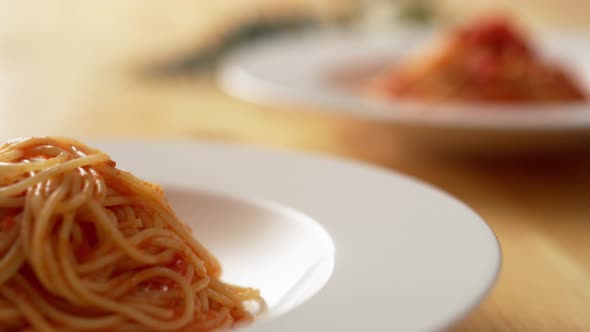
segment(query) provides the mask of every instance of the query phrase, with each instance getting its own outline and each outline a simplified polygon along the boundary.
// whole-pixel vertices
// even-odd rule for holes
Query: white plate
[[[337,112],[391,124],[397,127],[404,138],[430,145],[462,149],[467,148],[540,148],[545,149],[552,145],[561,146],[576,143],[587,143],[590,139],[590,107],[584,103],[557,104],[552,106],[518,106],[514,105],[494,106],[480,104],[440,105],[385,101],[365,96],[351,86],[350,81],[357,81],[389,66],[405,56],[429,46],[439,35],[432,30],[401,30],[393,32],[331,31],[285,35],[280,38],[260,42],[237,52],[223,62],[218,75],[221,86],[230,94],[256,102],[289,103],[320,106],[317,110]],[[571,69],[584,86],[590,87],[590,40],[586,35],[563,32],[544,32],[536,35],[537,49],[550,59],[564,63]]]
[[[223,266],[225,280],[259,288],[269,305],[269,311],[249,328],[253,331],[433,331],[445,328],[465,315],[481,301],[494,283],[500,266],[501,256],[497,240],[485,222],[466,206],[444,193],[420,182],[388,171],[353,162],[305,154],[267,151],[258,148],[207,143],[173,142],[127,142],[103,141],[95,145],[110,154],[120,168],[134,172],[137,176],[162,184],[178,214],[193,227],[195,236],[218,255]]]

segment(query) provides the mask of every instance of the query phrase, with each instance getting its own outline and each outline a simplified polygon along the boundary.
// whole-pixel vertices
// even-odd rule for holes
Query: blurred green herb
[[[420,24],[427,23],[431,22],[434,16],[433,5],[428,1],[408,1],[410,2],[401,7],[399,18],[403,21],[409,23],[416,23]]]
[[[311,16],[300,16],[265,18],[256,18],[239,25],[218,37],[218,42],[205,47],[201,46],[170,62],[158,65],[149,69],[147,74],[159,76],[190,73],[213,70],[220,59],[225,55],[243,45],[262,39],[286,33],[317,29],[328,24],[332,26],[346,26],[357,23],[359,18],[364,15],[361,7],[348,13],[332,18],[327,22]],[[398,20],[407,24],[422,24],[429,23],[434,15],[431,0],[411,0],[400,3],[396,0],[391,0],[393,4],[398,3]]]
[[[177,60],[173,63],[162,66],[156,69],[156,73],[163,74],[169,74],[200,71],[212,69],[215,65],[224,55],[241,46],[261,39],[277,35],[283,33],[306,30],[317,28],[321,23],[311,17],[301,17],[299,18],[283,18],[279,20],[257,20],[246,23],[231,31],[219,37],[220,43],[206,48],[200,48],[191,52]]]

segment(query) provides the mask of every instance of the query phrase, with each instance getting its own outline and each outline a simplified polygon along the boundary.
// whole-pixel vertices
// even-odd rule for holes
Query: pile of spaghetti
[[[398,99],[402,98],[433,101],[505,103],[543,103],[587,100],[586,93],[570,73],[558,65],[545,60],[540,53],[535,51],[533,43],[513,24],[505,17],[481,17],[474,22],[458,28],[451,33],[433,50],[409,59],[392,69],[378,75],[369,85],[369,93],[390,99]]]
[[[243,306],[249,300],[262,302],[256,290],[229,285],[220,281],[220,265],[212,254],[192,237],[190,230],[174,213],[158,187],[140,180],[129,173],[118,170],[109,156],[72,140],[61,138],[30,138],[10,142],[0,147],[0,331],[206,331],[234,326],[251,321],[253,317]]]

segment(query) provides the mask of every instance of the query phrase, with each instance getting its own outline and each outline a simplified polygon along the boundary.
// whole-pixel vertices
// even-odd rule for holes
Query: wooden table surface
[[[22,6],[5,4],[15,16],[0,23],[0,137],[53,134],[81,137],[113,137],[212,138],[223,140],[253,143],[276,148],[314,151],[356,159],[413,175],[440,187],[463,200],[481,214],[497,234],[503,250],[504,262],[499,281],[489,297],[451,331],[590,331],[590,183],[590,156],[583,155],[557,159],[549,157],[531,160],[478,160],[463,158],[418,156],[407,151],[395,140],[387,126],[318,113],[311,109],[254,105],[228,97],[217,88],[210,77],[178,77],[144,78],[135,65],[167,54],[174,45],[187,42],[197,29],[183,13],[184,21],[175,23],[170,12],[142,9],[137,1],[122,1],[110,7],[93,2],[96,8],[82,7],[73,2],[51,10],[40,1],[32,11]],[[133,16],[137,21],[125,20]]]

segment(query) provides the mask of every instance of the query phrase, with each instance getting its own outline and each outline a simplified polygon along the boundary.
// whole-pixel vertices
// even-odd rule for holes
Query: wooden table
[[[171,77],[155,79],[142,77],[135,66],[166,45],[163,31],[148,30],[159,35],[159,42],[138,42],[137,31],[125,34],[125,22],[112,19],[99,27],[100,19],[89,20],[37,7],[34,18],[24,9],[15,12],[30,18],[0,26],[0,136],[59,134],[80,137],[120,136],[125,137],[206,138],[253,143],[275,148],[314,151],[361,160],[413,175],[440,187],[463,200],[483,216],[495,231],[502,245],[504,262],[498,284],[481,306],[455,327],[452,331],[590,331],[590,201],[590,156],[577,156],[566,159],[545,158],[536,160],[488,161],[413,155],[393,139],[388,126],[317,113],[312,109],[260,106],[230,98],[216,88],[210,77]],[[194,33],[193,27],[176,23],[173,30]],[[175,43],[189,38],[175,36]],[[68,10],[74,11],[72,2]]]

